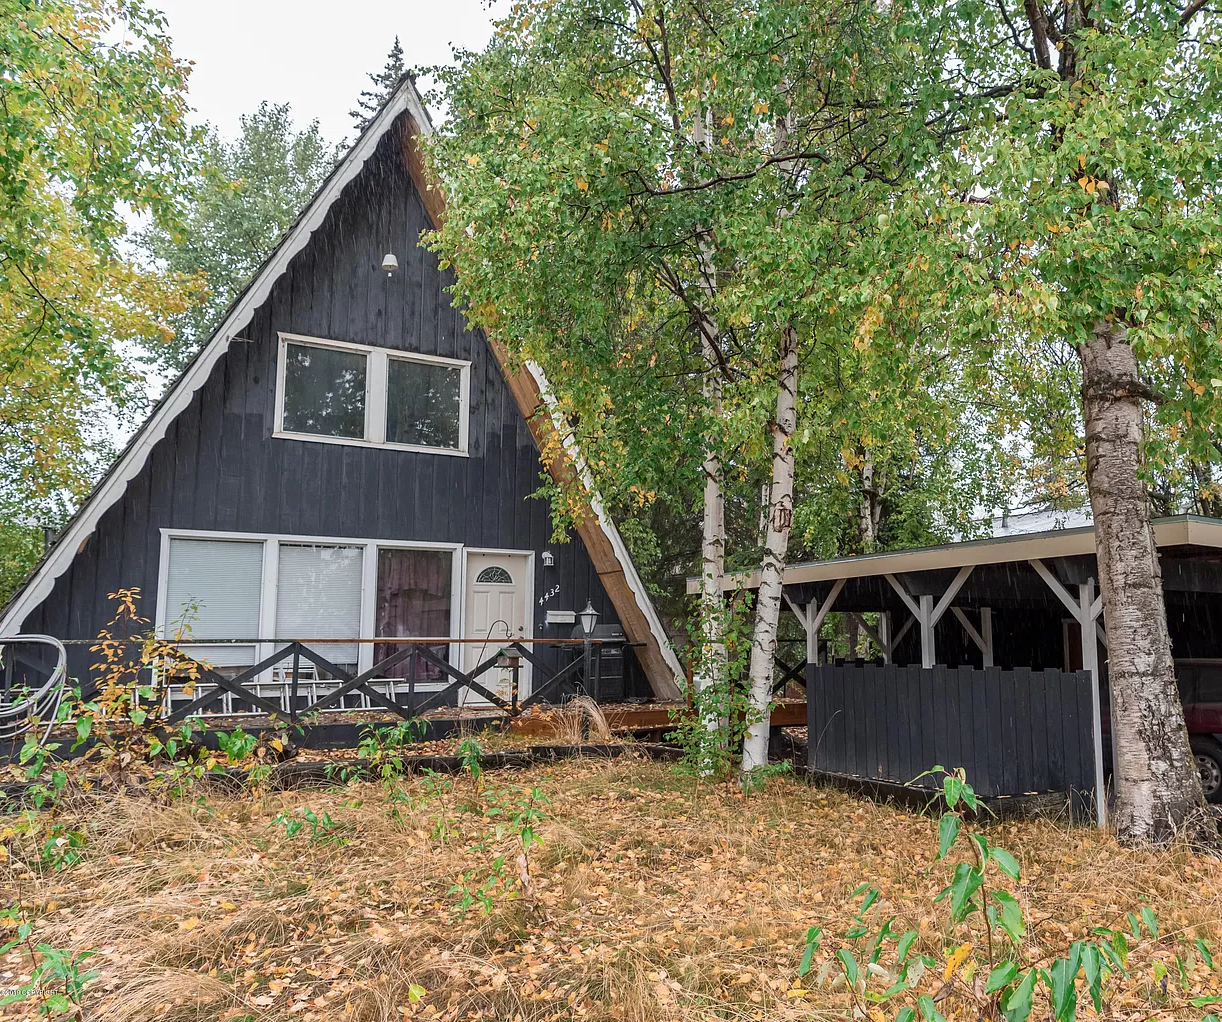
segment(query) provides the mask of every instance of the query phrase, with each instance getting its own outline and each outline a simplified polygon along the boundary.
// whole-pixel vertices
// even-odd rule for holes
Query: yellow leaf
[[[577,177],[576,182],[577,188],[582,191],[587,191],[589,186],[587,180],[581,177]]]
[[[178,929],[188,931],[195,929],[200,925],[200,921],[198,917],[193,916],[183,920],[178,923]]]
[[[471,167],[477,166],[480,162],[480,156],[477,154],[471,154],[466,157],[466,161]]]
[[[805,997],[809,992],[808,990],[801,988],[791,988],[786,991],[786,997],[793,999]]]
[[[268,744],[277,752],[282,752],[284,748],[283,742],[278,738],[273,738]]]
[[[1080,168],[1084,169],[1086,165],[1086,156],[1083,154],[1079,154],[1078,159]]]
[[[965,943],[957,948],[951,955],[948,960],[944,974],[944,981],[949,981],[952,976],[967,958],[973,948],[973,943]]]
[[[411,1003],[420,1002],[427,993],[427,989],[418,984],[410,984],[408,990],[408,998]]]

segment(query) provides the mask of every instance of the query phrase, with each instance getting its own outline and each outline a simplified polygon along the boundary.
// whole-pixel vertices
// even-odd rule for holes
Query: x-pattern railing
[[[223,699],[226,693],[272,715],[286,716],[285,709],[247,688],[265,672],[288,659],[292,660],[291,690],[287,715],[293,720],[302,715],[335,707],[348,695],[359,692],[372,702],[409,720],[445,703],[450,695],[465,687],[512,717],[559,692],[562,686],[584,667],[598,671],[598,656],[577,657],[550,676],[525,700],[518,699],[519,657],[546,674],[551,665],[520,641],[508,641],[492,655],[468,671],[455,667],[435,651],[436,643],[408,643],[363,672],[353,673],[335,664],[302,642],[292,641],[231,679],[211,667],[185,657],[174,662],[177,669],[187,664],[196,669],[197,676],[190,682],[194,690],[209,684],[215,686],[172,711],[164,721],[170,725],[202,712]],[[316,669],[327,672],[339,685],[310,705],[297,709],[300,660],[305,659]],[[410,661],[408,671],[409,705],[405,707],[377,690],[372,683],[403,662]],[[414,690],[417,659],[451,682],[415,706],[410,705]],[[513,677],[511,699],[507,700],[476,679],[491,670],[509,669]],[[596,640],[584,645],[597,648],[602,645]]]
[[[790,682],[797,682],[804,690],[806,687],[806,673],[807,661],[804,659],[791,668],[779,657],[775,657],[775,664],[780,674],[779,678],[775,681],[772,690],[774,694],[782,694]]]

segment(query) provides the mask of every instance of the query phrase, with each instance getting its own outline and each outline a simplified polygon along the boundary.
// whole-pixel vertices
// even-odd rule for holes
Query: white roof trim
[[[429,130],[430,121],[411,79],[406,77],[322,186],[250,284],[231,307],[220,326],[171,388],[59,537],[49,553],[0,616],[0,635],[18,631],[25,618],[51,594],[55,582],[68,568],[84,542],[94,531],[103,514],[120,500],[129,482],[142,470],[155,444],[163,438],[173,420],[186,409],[238,332],[265,301],[294,256],[304,248],[346,186],[359,173],[385,133],[403,112],[409,112],[423,131]]]

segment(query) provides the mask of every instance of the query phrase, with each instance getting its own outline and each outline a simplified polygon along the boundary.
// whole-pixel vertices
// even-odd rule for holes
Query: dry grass
[[[442,799],[422,802],[425,780],[404,782],[394,802],[374,783],[236,799],[201,790],[170,805],[143,798],[98,797],[60,811],[85,821],[89,842],[85,860],[59,873],[24,876],[15,855],[2,882],[37,915],[37,940],[99,953],[88,962],[102,973],[86,990],[86,1018],[131,1022],[247,1019],[264,1022],[304,1019],[388,1022],[405,1018],[661,1020],[845,1018],[845,993],[824,987],[791,998],[802,937],[812,923],[841,934],[852,912],[851,892],[864,880],[881,888],[883,911],[921,933],[919,948],[936,957],[971,935],[947,929],[937,897],[948,868],[933,862],[934,823],[926,818],[781,778],[756,797],[705,787],[698,797],[664,765],[627,759],[565,763],[552,771],[487,775],[483,792],[463,778]],[[1035,925],[1034,953],[1053,953],[1094,925],[1117,923],[1128,909],[1153,903],[1166,930],[1217,937],[1222,931],[1222,864],[1180,851],[1158,854],[1127,853],[1099,833],[1039,822],[993,825],[988,837],[1023,857],[1022,899]],[[533,895],[458,917],[449,890],[463,871],[485,875],[493,852],[468,850],[490,823],[457,807],[466,802],[515,804],[535,784],[552,800],[544,847],[532,850]],[[1196,1018],[1172,984],[1169,995],[1135,982],[1110,1006],[1111,1018]],[[271,821],[306,806],[337,821],[340,844],[309,842],[308,827],[291,839]],[[949,1018],[978,1017],[969,998],[953,995],[938,1005]],[[28,972],[29,959],[14,951],[3,964],[5,986]],[[1199,965],[1197,992],[1216,992],[1217,982]],[[460,829],[442,843],[435,826],[442,815]],[[0,1009],[24,1018],[29,1006]]]

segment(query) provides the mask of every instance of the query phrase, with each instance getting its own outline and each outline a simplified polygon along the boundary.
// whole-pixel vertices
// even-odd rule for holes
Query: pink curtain
[[[382,548],[378,554],[376,635],[390,637],[435,638],[450,636],[452,585],[452,553],[448,551]],[[440,680],[442,672],[415,657],[415,670],[410,676],[419,682]],[[383,672],[381,676],[407,679],[413,662],[409,659]],[[376,643],[374,654],[375,664],[403,647],[394,644]],[[432,651],[445,658],[447,650],[445,643],[432,646]]]

